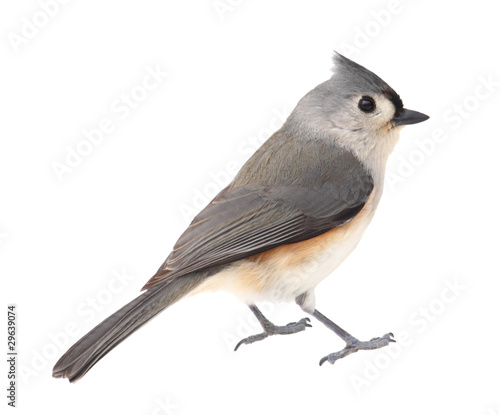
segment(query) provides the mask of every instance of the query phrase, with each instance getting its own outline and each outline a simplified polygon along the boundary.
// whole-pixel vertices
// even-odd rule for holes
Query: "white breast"
[[[359,242],[364,232],[372,218],[381,196],[381,190],[372,194],[361,212],[350,222],[315,238],[294,244],[285,245],[247,259],[235,262],[232,266],[209,278],[195,292],[222,290],[228,291],[247,304],[252,304],[262,301],[285,302],[294,301],[297,296],[306,292],[312,292],[316,286],[320,282],[336,269],[353,250]],[[315,300],[311,294],[310,302]]]

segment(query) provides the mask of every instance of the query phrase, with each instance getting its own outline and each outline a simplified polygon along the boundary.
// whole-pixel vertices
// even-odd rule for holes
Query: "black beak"
[[[393,117],[392,122],[394,126],[399,126],[419,123],[426,120],[430,117],[420,112],[406,109],[402,109],[399,113]]]

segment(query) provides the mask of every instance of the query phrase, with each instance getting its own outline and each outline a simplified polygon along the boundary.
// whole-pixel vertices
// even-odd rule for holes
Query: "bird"
[[[319,363],[333,363],[357,351],[378,349],[396,341],[392,333],[361,342],[316,309],[315,287],[336,269],[355,248],[373,217],[382,195],[387,160],[399,139],[402,127],[428,120],[428,115],[405,108],[399,95],[382,79],[364,67],[334,51],[331,77],[311,90],[301,99],[280,128],[264,142],[242,167],[231,182],[198,214],[177,241],[168,257],[144,286],[143,293],[103,321],[78,341],[58,360],[53,369],[53,376],[74,382],[80,379],[103,357],[126,338],[161,312],[184,297],[202,292],[223,290],[232,294],[248,306],[262,327],[262,332],[241,340],[234,349],[253,343],[274,335],[287,335],[304,331],[312,325],[310,317],[282,326],[275,325],[265,317],[256,304],[263,301],[282,302],[295,302],[304,312],[318,320],[345,342],[345,347],[322,358]]]

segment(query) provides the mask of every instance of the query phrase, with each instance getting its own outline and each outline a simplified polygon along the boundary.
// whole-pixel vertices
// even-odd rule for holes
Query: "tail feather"
[[[104,356],[126,338],[162,311],[184,296],[201,282],[207,276],[200,273],[193,273],[151,288],[106,319],[88,333],[70,348],[59,360],[53,368],[53,376],[57,378],[67,378],[72,382],[79,380]]]

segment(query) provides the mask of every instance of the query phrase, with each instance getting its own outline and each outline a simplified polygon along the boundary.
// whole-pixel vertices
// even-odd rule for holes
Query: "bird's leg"
[[[277,326],[270,322],[255,305],[249,305],[249,307],[261,325],[264,330],[262,333],[250,336],[238,342],[234,350],[236,351],[242,344],[250,344],[264,339],[269,336],[278,334],[282,335],[287,334],[291,334],[303,331],[308,327],[311,327],[309,318],[304,318],[297,322],[290,323],[285,326]]]
[[[374,338],[369,341],[360,341],[348,333],[317,310],[315,309],[311,314],[345,341],[346,345],[344,349],[338,352],[332,353],[324,357],[319,361],[320,365],[327,361],[332,364],[338,360],[360,350],[372,350],[387,346],[391,342],[395,342],[393,334],[389,333],[381,337]]]

